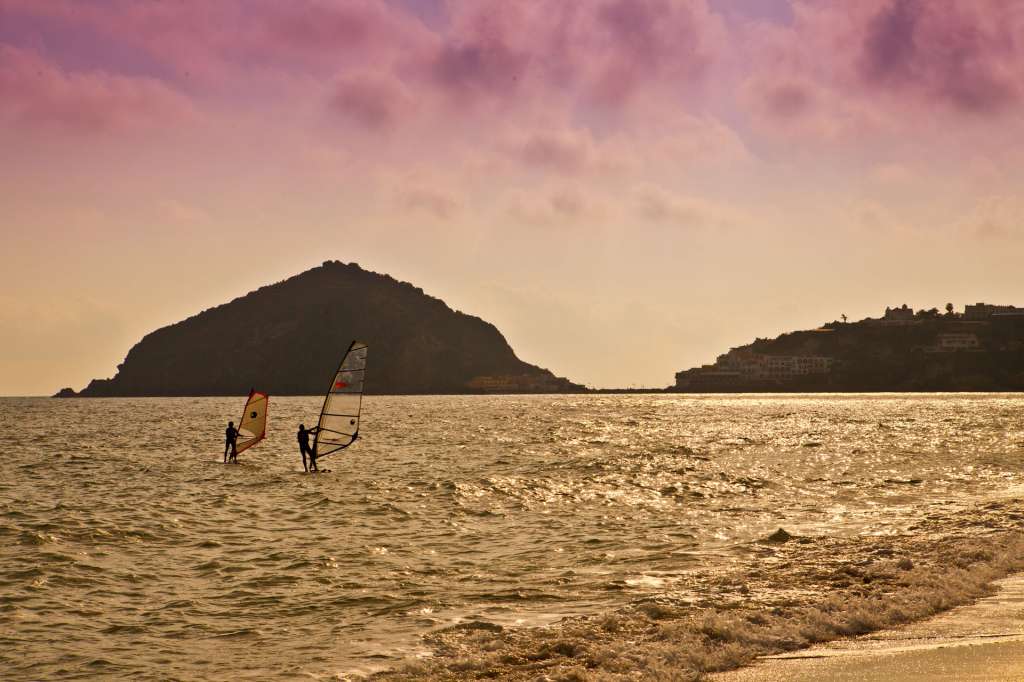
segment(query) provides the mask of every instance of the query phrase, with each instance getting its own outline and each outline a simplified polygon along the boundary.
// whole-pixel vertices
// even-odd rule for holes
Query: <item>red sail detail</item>
[[[344,388],[348,387],[348,384],[342,381],[337,381],[335,384],[335,388]]]

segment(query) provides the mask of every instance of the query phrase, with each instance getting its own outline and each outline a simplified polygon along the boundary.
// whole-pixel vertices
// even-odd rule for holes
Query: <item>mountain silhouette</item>
[[[339,261],[330,262],[148,334],[130,350],[113,379],[94,379],[79,395],[89,397],[122,396],[193,396],[246,394],[252,386],[275,395],[314,395],[323,393],[350,341],[358,339],[369,344],[370,358],[366,386],[367,394],[415,394],[497,392],[575,392],[583,387],[518,359],[502,334],[490,323],[455,310],[413,285]],[[73,395],[65,388],[58,395]]]

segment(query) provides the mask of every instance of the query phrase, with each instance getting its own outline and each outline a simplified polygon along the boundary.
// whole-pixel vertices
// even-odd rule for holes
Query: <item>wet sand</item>
[[[999,592],[974,604],[957,608],[927,621],[850,640],[840,640],[801,651],[766,657],[753,666],[736,671],[711,676],[712,682],[792,682],[810,680],[828,680],[836,682],[897,682],[905,680],[957,681],[1018,681],[1024,679],[1024,575],[1019,574],[996,582]]]

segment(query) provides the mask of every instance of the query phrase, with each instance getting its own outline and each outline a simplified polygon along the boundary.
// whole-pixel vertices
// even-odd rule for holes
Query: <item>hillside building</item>
[[[1020,314],[1024,314],[1024,309],[1011,305],[996,305],[980,302],[972,305],[968,303],[965,307],[964,320],[987,320],[995,315]]]
[[[714,364],[677,373],[676,378],[678,387],[694,387],[705,386],[709,387],[762,382],[785,383],[801,377],[831,373],[834,361],[832,357],[770,355],[758,353],[745,349],[732,349],[727,353],[719,356]]]
[[[965,332],[950,332],[937,334],[935,343],[932,347],[925,349],[929,352],[941,352],[976,351],[981,349],[981,344],[979,338],[975,333]]]
[[[894,325],[912,324],[915,322],[914,311],[906,304],[896,308],[887,307],[881,320],[881,324]]]

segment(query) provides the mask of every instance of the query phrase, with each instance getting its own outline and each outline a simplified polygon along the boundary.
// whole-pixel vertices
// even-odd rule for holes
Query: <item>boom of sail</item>
[[[356,440],[358,433],[368,348],[366,344],[358,341],[353,341],[346,352],[327,392],[317,427],[313,449],[318,457],[323,457],[345,449]]]
[[[240,453],[258,443],[266,437],[267,414],[269,399],[267,394],[255,391],[251,391],[247,401],[238,427],[237,452]]]

